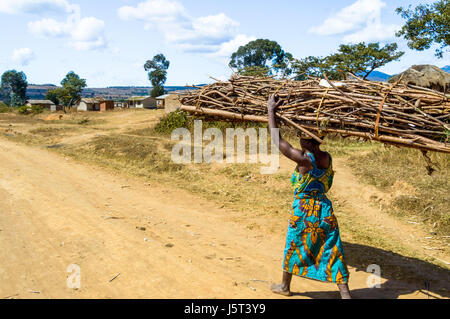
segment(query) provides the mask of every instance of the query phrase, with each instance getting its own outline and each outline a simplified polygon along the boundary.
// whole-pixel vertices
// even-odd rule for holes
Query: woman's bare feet
[[[291,294],[290,289],[282,285],[284,284],[273,284],[271,287],[272,292],[285,296],[291,296]]]

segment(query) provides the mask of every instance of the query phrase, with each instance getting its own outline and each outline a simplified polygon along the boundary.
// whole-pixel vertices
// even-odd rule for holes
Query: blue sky
[[[420,52],[408,50],[405,41],[394,36],[395,31],[402,25],[403,19],[395,13],[395,7],[430,3],[434,1],[370,0],[325,0],[315,1],[293,0],[264,1],[248,0],[79,0],[0,0],[0,73],[10,69],[24,70],[30,83],[49,83],[58,84],[71,69],[87,80],[88,87],[101,87],[119,85],[150,86],[143,64],[157,53],[163,53],[171,63],[166,85],[178,85],[207,83],[212,81],[210,77],[225,79],[231,74],[228,64],[230,54],[240,46],[253,39],[265,38],[277,41],[285,50],[300,58],[311,55],[324,56],[335,52],[340,43],[373,42],[389,43],[395,41],[406,54],[400,61],[390,63],[379,70],[391,74],[398,73],[412,65],[429,63],[441,67],[450,64],[450,57],[447,53],[442,60],[434,57],[434,49]]]

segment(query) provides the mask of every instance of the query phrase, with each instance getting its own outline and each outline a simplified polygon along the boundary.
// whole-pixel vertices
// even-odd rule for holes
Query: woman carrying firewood
[[[294,200],[288,228],[286,244],[284,254],[282,283],[271,287],[272,292],[287,296],[291,296],[290,287],[292,274],[306,278],[337,284],[342,298],[347,299],[351,298],[348,286],[349,273],[346,265],[342,243],[340,237],[338,223],[334,214],[331,201],[326,197],[326,193],[332,185],[334,174],[332,166],[332,159],[329,153],[320,150],[320,143],[306,135],[300,137],[301,150],[293,148],[288,142],[281,138],[278,130],[271,130],[278,128],[276,120],[276,109],[284,102],[276,95],[271,95],[268,101],[269,126],[274,141],[279,140],[278,147],[281,153],[296,163],[297,167],[291,179],[294,190]]]

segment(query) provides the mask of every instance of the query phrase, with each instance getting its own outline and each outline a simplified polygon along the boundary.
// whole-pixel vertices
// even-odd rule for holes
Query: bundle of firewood
[[[231,120],[267,122],[267,100],[270,95],[276,93],[284,102],[277,112],[278,118],[286,124],[322,142],[317,133],[336,133],[345,137],[354,136],[369,140],[374,140],[403,147],[416,148],[425,151],[433,151],[450,153],[450,127],[449,123],[450,113],[450,96],[430,89],[402,84],[401,79],[395,84],[367,81],[351,75],[349,80],[339,82],[329,81],[325,74],[325,79],[313,79],[302,81],[278,80],[271,78],[260,78],[234,75],[228,82],[219,81],[211,85],[200,87],[180,97],[182,110],[211,117]]]

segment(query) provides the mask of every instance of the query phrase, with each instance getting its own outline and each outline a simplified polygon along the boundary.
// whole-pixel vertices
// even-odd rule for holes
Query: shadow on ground
[[[406,257],[392,252],[373,247],[350,243],[344,243],[344,249],[348,266],[356,268],[356,271],[362,271],[366,272],[368,266],[375,263],[381,267],[381,277],[387,280],[378,288],[351,289],[351,276],[349,284],[353,298],[360,299],[397,299],[400,295],[406,295],[423,293],[431,299],[435,299],[437,295],[450,299],[450,272],[449,270],[419,259],[410,257]],[[335,292],[331,291],[307,292],[292,292],[294,296],[302,296],[315,299],[332,299],[341,298],[336,288]]]

